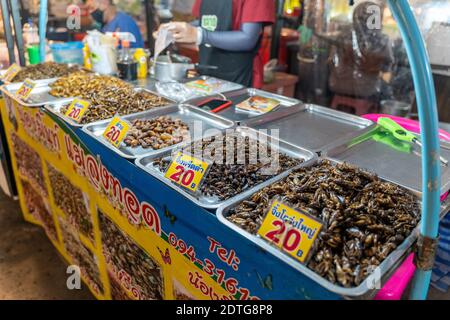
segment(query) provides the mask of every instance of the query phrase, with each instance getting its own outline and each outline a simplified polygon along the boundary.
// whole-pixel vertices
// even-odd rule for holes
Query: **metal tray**
[[[190,126],[190,136],[193,137],[194,133],[194,122],[201,121],[202,125],[202,132],[213,129],[223,130],[234,126],[233,122],[222,118],[210,113],[189,105],[175,105],[169,107],[158,109],[154,109],[136,114],[123,116],[121,118],[130,122],[136,119],[153,119],[160,116],[168,116],[174,119],[179,119]],[[141,147],[133,148],[126,146],[123,142],[119,148],[116,148],[106,141],[102,136],[110,121],[111,120],[105,120],[84,126],[82,130],[95,139],[123,157],[129,159],[134,159],[141,156],[151,155],[156,153],[174,149],[178,144],[163,149],[155,150],[149,148],[145,149]]]
[[[141,157],[135,160],[136,165],[186,197],[197,205],[206,209],[216,209],[223,203],[230,200],[235,199],[243,195],[249,195],[260,189],[264,184],[264,182],[251,188],[238,195],[236,195],[228,200],[220,201],[216,198],[203,196],[197,197],[188,192],[184,189],[176,185],[164,177],[164,172],[159,171],[153,164],[156,159],[170,157],[172,152],[169,150],[157,152],[151,156]],[[290,172],[292,170],[309,164],[317,158],[316,154],[303,148],[297,147],[280,140],[272,138],[270,145],[271,147],[274,146],[274,142],[277,142],[279,152],[291,156],[291,157],[304,160],[304,162],[299,165],[287,170],[286,172]],[[245,127],[239,127],[234,130],[243,136],[257,137],[257,132],[251,128]],[[280,174],[267,180],[265,183],[270,183],[277,180],[280,175],[284,175],[281,172]],[[179,147],[180,149],[188,145],[187,143]]]
[[[279,130],[279,138],[288,142],[319,153],[323,152],[336,145],[341,144],[375,126],[372,121],[363,118],[338,111],[332,109],[311,104],[303,104],[288,108],[283,108],[258,117],[243,122],[243,125],[256,129]]]
[[[74,127],[82,127],[87,125],[96,123],[109,120],[111,119],[98,120],[87,124],[82,124],[78,123],[67,117],[59,111],[65,106],[69,104],[76,98],[66,98],[64,100],[49,104],[45,104],[44,107],[47,110],[60,118],[69,124]],[[175,105],[175,101],[173,101],[165,97],[162,97],[163,98],[169,101],[167,105],[156,108],[158,110],[163,109],[167,107]],[[149,93],[157,96],[161,96],[158,94],[149,90],[141,88],[135,88],[134,90],[138,92],[141,91],[145,91]],[[149,110],[143,111],[138,113],[134,113],[136,115],[155,110],[154,108]],[[134,114],[129,114],[132,115]]]
[[[39,83],[40,82],[49,84],[55,82],[60,77],[52,77],[54,78],[38,79],[34,80],[35,79],[30,79],[32,80],[35,82]],[[0,71],[0,78],[6,73],[7,69],[3,69],[1,70]],[[8,82],[3,81],[4,84],[8,84],[23,83],[21,82],[16,82],[6,81]],[[85,67],[80,67],[80,71],[83,70],[87,72],[91,72],[91,71],[84,68]],[[71,63],[67,63],[68,67],[71,67],[78,64]]]
[[[19,103],[20,105],[28,107],[41,107],[47,104],[57,103],[63,101],[67,101],[69,98],[61,98],[55,97],[49,94],[50,89],[49,84],[53,83],[57,79],[47,79],[43,80],[38,80],[34,81],[36,85],[29,97],[26,101],[21,101],[23,100],[17,98],[16,93],[22,84],[22,82],[18,83],[14,83],[2,86],[0,89],[3,93],[7,95]]]
[[[398,150],[389,145],[373,140],[379,136],[381,131],[380,127],[376,126],[374,128],[350,141],[345,142],[329,150],[326,155],[334,159],[350,163],[362,168],[368,168],[383,178],[411,190],[420,197],[422,196],[421,159],[421,150],[416,146],[411,144],[399,142],[399,146],[408,147],[411,151],[403,150]],[[450,190],[450,166],[441,165],[441,195]],[[450,143],[441,141],[441,155],[446,159],[450,160]]]
[[[278,100],[280,102],[280,106],[275,109],[276,110],[282,109],[284,107],[290,107],[301,104],[302,102],[296,99],[290,98],[260,90],[251,88],[247,88],[222,94],[216,94],[211,96],[211,98],[220,98],[229,100],[233,102],[233,105],[217,113],[218,114],[223,117],[236,122],[240,124],[244,123],[250,119],[254,118],[258,118],[262,116],[258,114],[241,111],[236,109],[236,105],[244,101],[253,96],[257,95]],[[193,105],[198,105],[204,101],[205,101],[205,97],[191,99],[186,102]],[[276,111],[272,110],[269,114]]]
[[[316,273],[305,265],[301,263],[280,251],[275,247],[261,238],[246,231],[226,219],[230,210],[238,205],[243,201],[251,197],[253,193],[247,193],[238,196],[234,199],[229,199],[218,208],[217,213],[218,220],[231,229],[262,248],[295,269],[316,282],[323,287],[330,291],[340,295],[346,298],[354,299],[371,298],[377,293],[378,289],[370,289],[369,283],[370,277],[365,279],[358,287],[350,288],[345,288],[330,282]],[[420,226],[418,225],[406,239],[403,243],[396,248],[379,266],[380,270],[381,283],[384,284],[395,270],[398,265],[400,265],[410,252],[413,244],[417,239]],[[261,189],[274,183],[280,181],[288,176],[290,172],[286,172],[271,181],[264,182],[259,189]],[[322,157],[316,159],[313,164],[310,162],[308,166],[312,166],[321,159],[327,159],[336,164],[341,162],[331,159]],[[386,179],[386,181],[392,182]]]

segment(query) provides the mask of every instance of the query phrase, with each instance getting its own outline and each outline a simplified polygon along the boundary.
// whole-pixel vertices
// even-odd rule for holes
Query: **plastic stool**
[[[335,94],[333,98],[331,108],[336,110],[343,111],[358,115],[362,115],[367,114],[376,110],[377,104],[371,101],[351,97],[347,96],[343,96]]]

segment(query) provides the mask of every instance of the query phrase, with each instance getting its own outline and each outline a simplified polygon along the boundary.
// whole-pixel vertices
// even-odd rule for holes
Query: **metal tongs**
[[[394,137],[401,141],[410,142],[408,143],[413,143],[422,148],[422,144],[418,138],[414,134],[407,130],[402,127],[393,120],[389,118],[385,117],[380,117],[377,122],[380,126],[392,133]],[[449,161],[441,156],[440,159],[441,163],[447,167]]]

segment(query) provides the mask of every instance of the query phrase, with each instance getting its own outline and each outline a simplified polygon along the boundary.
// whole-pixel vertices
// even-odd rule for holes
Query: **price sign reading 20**
[[[84,115],[88,109],[90,104],[89,102],[84,100],[78,99],[74,99],[67,110],[66,115],[68,117],[75,121],[75,122],[80,123]]]
[[[118,148],[123,140],[125,138],[130,127],[129,123],[120,119],[121,118],[117,116],[115,117],[114,117],[105,130],[103,134],[103,137],[109,142],[113,145]]]
[[[34,88],[35,88],[36,84],[35,82],[27,78],[24,81],[16,93],[16,96],[20,99],[24,101],[27,100],[31,93]]]
[[[305,213],[299,212],[280,202],[275,200],[269,210],[258,232],[258,235],[272,243],[291,256],[303,263],[307,260],[308,255],[312,248],[315,240],[320,231],[322,224]]]
[[[165,174],[166,178],[187,189],[194,192],[197,190],[201,182],[207,171],[209,164],[203,161],[189,155],[183,154],[182,152],[178,152],[176,156],[173,159],[170,165]]]

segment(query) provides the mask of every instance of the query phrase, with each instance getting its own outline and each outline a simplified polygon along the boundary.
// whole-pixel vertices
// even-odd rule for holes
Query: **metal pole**
[[[153,54],[154,49],[155,41],[152,34],[155,27],[155,21],[154,16],[156,13],[154,7],[154,0],[144,0],[146,22],[147,34],[147,43],[148,47],[151,51]]]
[[[19,58],[20,64],[21,66],[25,66],[24,44],[23,41],[22,24],[20,18],[20,14],[18,4],[18,2],[14,0],[10,0],[11,16],[12,14],[14,28],[14,32],[16,44],[18,51]]]
[[[47,0],[41,0],[40,3],[39,24],[39,28],[40,50],[40,61],[43,62],[45,61],[46,53],[46,38],[47,16],[47,4],[48,4]]]
[[[284,6],[285,0],[277,0],[276,3],[276,19],[275,23],[272,28],[271,50],[271,59],[273,59],[278,58],[278,54],[279,50],[281,33],[283,25],[283,18]]]
[[[407,0],[389,0],[388,3],[400,29],[406,48],[411,67],[415,88],[420,123],[422,146],[422,190],[423,194],[422,203],[422,215],[418,251],[416,255],[417,267],[411,292],[411,299],[426,299],[431,277],[431,270],[433,263],[438,233],[440,201],[441,171],[439,158],[440,154],[440,148],[438,134],[438,121],[435,89],[430,64],[422,37],[416,21]]]
[[[14,44],[14,43],[10,21],[10,15],[7,0],[0,0],[1,9],[2,13],[2,17],[7,46],[8,50],[9,59],[9,63],[11,64],[15,63]]]

